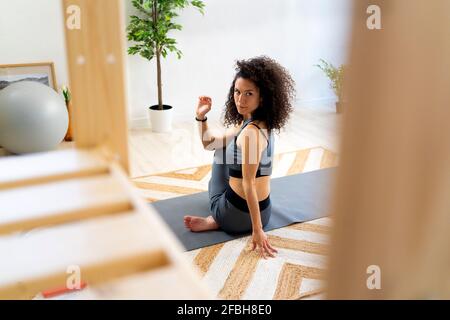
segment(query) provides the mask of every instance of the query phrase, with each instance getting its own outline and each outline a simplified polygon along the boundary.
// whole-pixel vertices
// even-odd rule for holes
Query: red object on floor
[[[85,282],[81,282],[80,289],[69,289],[66,287],[57,288],[48,290],[42,292],[43,297],[45,298],[49,298],[64,294],[71,293],[77,291],[83,290],[87,285]]]

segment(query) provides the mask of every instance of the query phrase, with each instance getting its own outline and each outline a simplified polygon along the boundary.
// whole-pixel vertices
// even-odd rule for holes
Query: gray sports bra
[[[231,142],[227,145],[226,150],[226,162],[228,166],[229,176],[238,178],[242,178],[242,153],[241,148],[237,144],[237,139],[240,133],[244,130],[247,125],[251,124],[257,127],[261,130],[261,128],[254,123],[250,123],[254,120],[252,119],[247,119],[243,124],[241,128],[237,134]],[[272,173],[273,162],[274,146],[274,137],[272,133],[273,132],[269,133],[269,138],[263,131],[263,135],[265,136],[268,143],[266,148],[263,150],[257,172],[256,177],[266,176],[270,176]]]

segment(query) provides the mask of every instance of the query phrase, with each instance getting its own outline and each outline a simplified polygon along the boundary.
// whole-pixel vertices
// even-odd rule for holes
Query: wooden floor
[[[208,164],[212,161],[213,152],[204,150],[199,139],[197,125],[193,118],[180,121],[173,121],[173,131],[169,134],[155,133],[146,127],[131,129],[129,137],[129,147],[131,170],[130,174],[132,178]],[[275,154],[320,146],[338,153],[339,133],[341,115],[337,115],[334,110],[328,107],[304,107],[296,109],[285,129],[278,135],[276,135]],[[209,124],[218,129],[223,128],[218,120],[210,119]],[[63,143],[59,148],[67,148],[72,147],[74,143]],[[0,148],[0,156],[11,156],[5,150]]]
[[[72,141],[70,142],[64,141],[58,145],[57,150],[63,150],[73,148],[75,147],[75,143]],[[12,156],[16,156],[5,149],[0,146],[0,157]]]
[[[204,150],[199,139],[197,125],[193,118],[185,121],[175,121],[173,125],[173,131],[169,134],[154,133],[148,128],[138,128],[130,130],[130,139],[131,177],[138,177],[202,165],[211,163],[213,152]],[[337,115],[333,109],[321,107],[308,108],[304,107],[296,109],[284,131],[276,136],[275,153],[279,153],[320,146],[338,153],[339,134],[341,115]],[[210,123],[217,128],[221,127],[218,120],[211,120]]]

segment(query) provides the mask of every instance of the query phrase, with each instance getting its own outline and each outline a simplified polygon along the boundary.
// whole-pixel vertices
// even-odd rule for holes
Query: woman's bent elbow
[[[210,143],[203,143],[203,149],[209,151],[214,151],[216,149],[213,144],[214,143],[208,142]]]

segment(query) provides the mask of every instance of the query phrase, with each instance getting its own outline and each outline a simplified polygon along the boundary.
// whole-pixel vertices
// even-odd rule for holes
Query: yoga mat
[[[335,174],[337,168],[330,168],[310,172],[271,179],[271,188],[272,214],[269,223],[263,230],[267,231],[283,227],[294,223],[315,220],[329,215],[328,207],[330,200],[332,186]],[[222,231],[218,230],[195,233],[187,229],[184,225],[183,217],[187,215],[210,216],[208,192],[199,193],[155,202],[149,205],[156,210],[188,251],[235,239],[250,234],[228,234]]]

